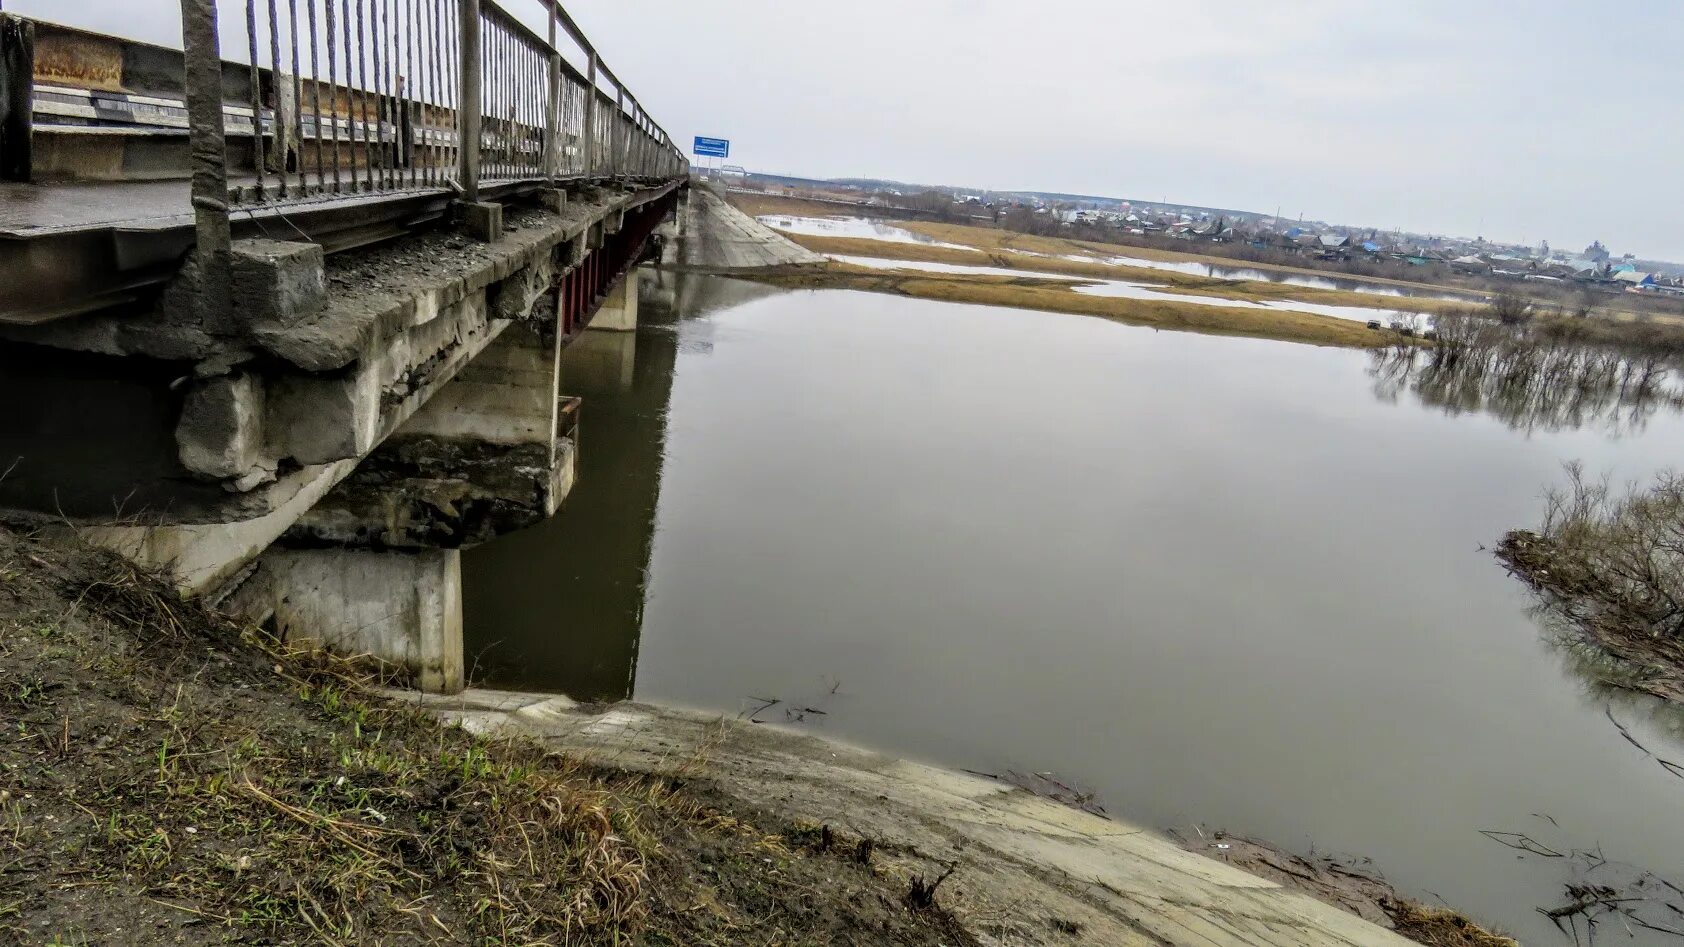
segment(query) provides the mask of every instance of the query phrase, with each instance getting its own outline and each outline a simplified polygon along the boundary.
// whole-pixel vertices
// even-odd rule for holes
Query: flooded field
[[[1195,276],[1248,281],[1258,281],[1320,289],[1350,291],[1390,297],[1408,296],[1463,301],[1473,300],[1472,296],[1436,292],[1357,279],[1313,276],[1237,265],[1230,266],[1191,260],[1183,261],[1155,260],[1125,255],[1093,254],[1062,254],[1056,255],[1014,250],[1020,256],[1031,258],[1039,256],[1065,260],[1144,268]],[[857,217],[806,217],[782,215],[767,215],[757,218],[769,227],[791,234],[860,238],[970,249],[961,244],[939,242],[894,224]],[[932,264],[921,264],[919,268],[927,268]]]
[[[1376,307],[1341,306],[1294,301],[1263,302],[1200,295],[1193,293],[1175,293],[1147,284],[1118,280],[1095,280],[1063,274],[996,267],[838,255],[831,258],[839,262],[874,268],[952,274],[1020,276],[1036,276],[1080,284],[1072,288],[1082,294],[1249,309],[1305,312],[1364,322],[1376,320],[1388,325],[1401,319],[1423,328],[1431,324],[1427,317]]]
[[[892,224],[858,217],[798,217],[770,215],[757,218],[760,222],[776,230],[791,234],[870,239],[890,242],[917,243],[935,246],[970,249],[964,245],[937,241]]]
[[[1013,276],[1034,276],[1074,283],[1081,282],[1084,278],[1067,274],[1041,273],[1030,270],[924,261],[912,261],[848,255],[834,255],[829,258],[838,262],[879,269],[901,270],[948,274]]]
[[[1684,761],[1684,720],[1662,706],[1599,691],[1542,635],[1525,594],[1487,551],[1506,529],[1535,522],[1565,460],[1626,480],[1677,463],[1684,425],[1673,404],[1566,408],[1535,391],[1430,373],[1382,353],[1156,331],[1095,319],[841,291],[789,292],[724,279],[657,276],[648,284],[638,333],[593,335],[566,355],[564,391],[585,396],[579,485],[556,520],[465,556],[468,659],[477,677],[494,685],[559,690],[590,700],[636,697],[792,724],[893,752],[980,771],[1050,772],[1133,820],[1169,828],[1196,824],[1259,836],[1291,848],[1363,855],[1408,893],[1444,900],[1533,944],[1572,943],[1535,909],[1562,904],[1564,883],[1657,872],[1684,885],[1684,782],[1656,760]],[[1601,928],[1597,942],[1672,944],[1669,934]],[[1561,858],[1511,848],[1520,836]]]
[[[1374,307],[1341,306],[1295,301],[1262,302],[1166,292],[1152,286],[1126,281],[1108,280],[1078,287],[1074,291],[1087,294],[1140,299],[1176,301],[1227,307],[1305,312],[1364,322],[1377,320],[1387,324],[1406,318],[1425,323],[1425,317]]]

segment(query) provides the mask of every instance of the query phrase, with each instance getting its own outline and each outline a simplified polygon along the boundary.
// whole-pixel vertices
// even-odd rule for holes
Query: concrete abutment
[[[343,655],[372,657],[395,672],[408,685],[428,693],[456,694],[464,688],[460,549],[384,551],[341,548],[271,550],[264,554],[252,590],[241,597],[240,607],[270,613],[276,632],[289,646],[302,649],[324,648]]]

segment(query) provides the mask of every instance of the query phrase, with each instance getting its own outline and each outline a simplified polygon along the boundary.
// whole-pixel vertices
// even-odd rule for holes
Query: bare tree
[[[1549,495],[1546,516],[1539,533],[1521,530],[1509,533],[1498,548],[1498,556],[1540,595],[1547,610],[1564,623],[1576,643],[1619,660],[1628,674],[1622,685],[1675,700],[1684,700],[1684,475],[1662,472],[1651,485],[1615,493],[1606,479],[1588,480],[1579,464],[1568,465],[1568,484]]]
[[[1518,325],[1530,321],[1535,314],[1535,306],[1530,300],[1517,294],[1505,291],[1496,296],[1490,304],[1491,316],[1505,325]]]

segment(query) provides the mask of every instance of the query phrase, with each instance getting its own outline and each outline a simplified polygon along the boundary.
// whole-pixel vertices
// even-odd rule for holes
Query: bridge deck
[[[189,184],[185,181],[145,181],[49,184],[0,182],[0,233],[7,237],[22,238],[53,231],[114,225],[190,215]]]
[[[139,299],[172,276],[195,239],[189,181],[173,180],[84,183],[0,183],[0,324],[34,324]],[[249,205],[230,214],[234,236],[312,240],[331,254],[390,238],[447,215],[457,192],[451,188],[434,187],[312,199],[281,205]],[[480,193],[485,200],[504,200],[545,185],[541,179],[505,179],[483,182]],[[576,183],[578,178],[564,178],[557,185]]]
[[[0,182],[0,238],[26,239],[71,231],[105,229],[152,229],[192,225],[189,180],[157,180],[143,181],[35,183]],[[418,187],[377,193],[322,197],[276,206],[254,204],[237,208],[236,218],[298,217],[323,211],[396,203],[420,197],[454,194],[449,187]],[[533,179],[490,179],[481,186],[491,196],[544,183]],[[255,181],[231,180],[231,186],[245,186]]]

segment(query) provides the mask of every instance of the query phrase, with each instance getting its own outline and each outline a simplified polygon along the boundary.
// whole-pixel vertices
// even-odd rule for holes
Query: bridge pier
[[[269,594],[275,630],[287,644],[301,649],[324,648],[343,655],[366,655],[378,660],[411,686],[428,693],[458,693],[464,688],[460,549],[381,551],[357,549],[275,549],[264,554],[260,567],[264,575],[258,580]]]
[[[228,607],[249,616],[272,618],[276,633],[291,646],[373,657],[407,683],[427,692],[454,693],[463,687],[460,551],[541,522],[556,512],[575,480],[577,400],[559,397],[559,338],[553,321],[512,324],[329,493],[301,516],[261,558]]]
[[[643,278],[650,273],[642,266],[631,270],[604,302],[602,308],[584,331],[573,340],[565,361],[562,383],[570,392],[620,391],[629,390],[632,386],[638,341],[636,330],[641,320],[634,317],[628,327],[623,312],[628,306],[634,313],[640,311],[646,294],[654,293],[653,300],[660,305],[663,293],[671,294]],[[621,310],[611,315],[609,307],[617,303]]]
[[[619,332],[634,332],[638,324],[638,306],[639,296],[637,272],[634,268],[622,279],[612,287],[588,325],[589,329]]]

